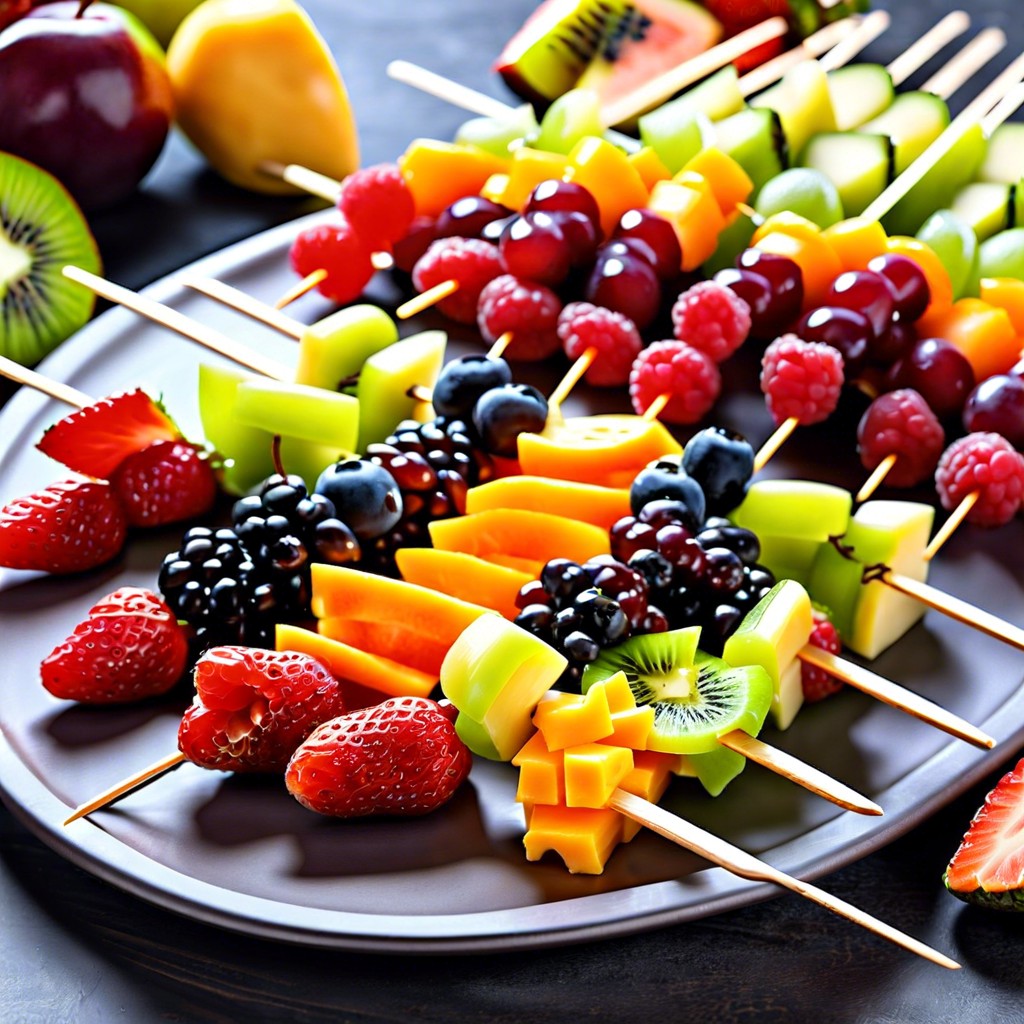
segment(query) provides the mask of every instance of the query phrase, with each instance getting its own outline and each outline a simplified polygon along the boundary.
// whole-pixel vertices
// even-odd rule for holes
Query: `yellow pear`
[[[217,171],[233,184],[259,192],[286,193],[297,190],[260,170],[262,162],[297,163],[339,180],[359,166],[358,139],[347,92],[335,61],[307,13],[293,0],[205,0],[183,20],[167,52],[167,68],[174,91],[178,125]]]

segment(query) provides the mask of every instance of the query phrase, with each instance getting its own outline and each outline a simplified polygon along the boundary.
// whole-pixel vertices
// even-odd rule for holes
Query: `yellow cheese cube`
[[[564,749],[564,776],[565,802],[568,807],[580,807],[601,808],[606,805],[612,793],[633,767],[633,754],[629,748],[595,743],[588,743]]]
[[[561,751],[549,751],[540,732],[535,732],[524,746],[512,759],[512,764],[520,769],[516,800],[526,805],[544,804],[551,805],[565,803],[565,778],[563,766],[563,755]]]
[[[685,755],[677,755],[651,751],[639,751],[634,754],[634,767],[619,784],[619,788],[656,804],[666,790],[671,777],[682,765]],[[623,817],[623,841],[628,842],[643,828],[637,821]]]
[[[607,860],[622,837],[622,816],[609,809],[575,808],[556,806],[537,805],[531,809],[529,829],[523,837],[527,860],[537,862],[549,849],[559,855],[570,873],[601,874]]]
[[[584,696],[563,694],[552,695],[541,700],[534,713],[534,725],[542,733],[549,750],[560,750],[566,747],[595,742],[612,734],[613,727],[606,693],[602,687],[593,686]]]

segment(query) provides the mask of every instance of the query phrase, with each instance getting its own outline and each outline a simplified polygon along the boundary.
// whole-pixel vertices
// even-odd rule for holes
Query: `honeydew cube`
[[[236,414],[242,424],[260,428],[273,434],[315,441],[342,453],[352,454],[357,448],[359,424],[359,403],[354,397],[318,387],[264,379],[241,382],[236,392]]]
[[[759,481],[750,486],[743,501],[731,514],[734,523],[761,534],[820,542],[844,533],[849,522],[852,500],[849,492],[836,486],[812,481],[779,479]]]
[[[788,537],[778,537],[768,534],[760,533],[759,538],[761,552],[758,561],[770,570],[777,580],[791,579],[810,589],[811,573],[820,548],[828,542]]]
[[[752,100],[751,106],[757,108],[769,107],[777,112],[791,153],[800,153],[810,138],[821,132],[832,132],[838,129],[826,72],[816,60],[805,60],[788,70],[781,81]]]
[[[792,580],[782,580],[744,617],[737,629],[727,640],[723,649],[723,660],[735,667],[750,665],[762,666],[771,680],[773,691],[771,709],[773,719],[781,729],[790,724],[803,701],[802,689],[794,691],[789,678],[784,692],[783,682],[786,673],[796,661],[798,651],[806,645],[813,629],[813,619],[810,598],[804,587]]]
[[[676,173],[695,155],[704,147],[713,136],[713,130],[707,117],[691,108],[677,105],[674,100],[639,118],[638,124],[640,136],[644,146],[653,150],[671,173]]]
[[[604,807],[619,784],[633,768],[633,753],[629,748],[597,743],[574,745],[564,750],[565,804],[570,807],[583,807],[600,808]]]
[[[373,354],[362,364],[357,389],[360,417],[358,449],[363,452],[369,444],[382,442],[402,419],[412,418],[419,403],[409,392],[416,386],[432,389],[443,363],[447,338],[445,331],[430,330],[408,337]]]
[[[537,861],[549,850],[559,855],[570,873],[600,874],[612,852],[623,836],[623,817],[611,809],[573,808],[559,806],[537,805],[531,809],[528,829],[524,837],[524,843],[527,861]]]
[[[606,691],[599,686],[594,686],[584,695],[564,694],[549,695],[540,700],[534,712],[533,723],[543,736],[549,750],[559,750],[567,747],[596,742],[612,735],[613,727]]]
[[[784,144],[780,119],[774,110],[749,108],[740,111],[714,124],[715,143],[720,149],[739,163],[752,180],[755,192],[786,168],[787,162],[783,157]]]
[[[341,390],[342,382],[358,375],[368,357],[399,341],[398,329],[394,321],[385,311],[374,305],[363,303],[341,309],[305,328],[299,342],[299,354],[295,374],[296,383],[334,391]]]
[[[536,731],[511,760],[512,764],[520,769],[516,799],[519,803],[533,805],[540,804],[553,805],[566,803],[564,762],[563,751],[549,751],[541,734]]]
[[[912,91],[899,94],[887,109],[860,128],[863,132],[887,134],[894,144],[894,170],[896,175],[902,173],[950,124],[949,108],[943,99],[929,92]]]
[[[981,182],[991,182],[1012,185],[1017,183],[1024,168],[1024,125],[1018,122],[1006,122],[995,129],[989,139],[986,155],[976,179]]]

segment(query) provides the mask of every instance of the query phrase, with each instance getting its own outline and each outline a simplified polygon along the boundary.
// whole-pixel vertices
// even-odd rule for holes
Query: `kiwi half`
[[[63,277],[61,268],[70,263],[95,273],[100,273],[100,256],[88,224],[74,200],[53,176],[23,159],[0,152],[0,353],[26,366],[31,366],[87,322],[96,300],[92,292]]]
[[[638,706],[651,704],[655,710],[654,722],[648,742],[648,749],[671,753],[704,754],[719,750],[718,737],[738,728],[753,736],[760,730],[771,704],[772,684],[766,672],[760,667],[731,668],[723,661],[697,650],[700,627],[634,637],[619,645],[603,650],[596,660],[586,667],[582,681],[583,690],[619,671],[624,672]]]

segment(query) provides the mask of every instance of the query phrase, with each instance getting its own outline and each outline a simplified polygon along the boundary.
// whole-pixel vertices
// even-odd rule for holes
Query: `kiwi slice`
[[[54,177],[27,161],[6,153],[0,153],[0,353],[30,367],[89,320],[96,299],[91,291],[63,277],[62,268],[68,263],[99,274],[100,268],[99,253],[90,229],[76,203]]]
[[[760,730],[771,704],[773,684],[761,667],[732,668],[722,661],[696,649],[700,631],[698,626],[663,633],[638,636],[605,650],[585,669],[582,681],[584,693],[593,684],[621,671],[625,674],[637,705],[653,705],[655,713],[653,726],[648,742],[649,749],[670,753],[703,754],[720,749],[717,738],[737,728],[754,735]]]

